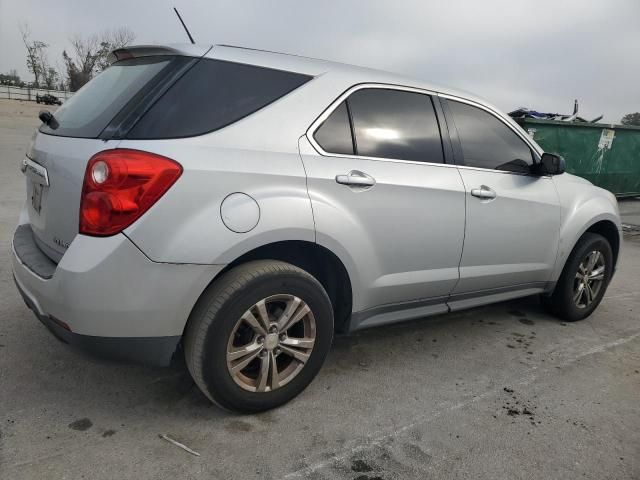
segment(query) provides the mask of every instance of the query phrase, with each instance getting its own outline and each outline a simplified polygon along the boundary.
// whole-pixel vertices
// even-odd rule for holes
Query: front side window
[[[528,145],[506,125],[494,116],[479,108],[463,103],[449,100],[448,105],[460,138],[464,159],[463,163],[467,166],[516,172],[521,173],[528,173],[533,162],[532,152]]]
[[[439,163],[443,163],[443,152],[439,126],[431,98],[424,94],[392,89],[369,88],[356,91],[335,109],[314,134],[314,138],[323,149],[329,153],[352,154],[362,156]],[[352,131],[356,138],[352,139]]]

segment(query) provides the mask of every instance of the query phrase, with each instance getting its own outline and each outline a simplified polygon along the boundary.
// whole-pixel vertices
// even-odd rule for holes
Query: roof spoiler
[[[107,59],[110,64],[121,60],[142,57],[166,55],[174,55],[198,57],[203,57],[213,46],[205,45],[179,44],[181,45],[169,45],[165,46],[157,45],[145,45],[125,47],[113,50],[108,56]]]

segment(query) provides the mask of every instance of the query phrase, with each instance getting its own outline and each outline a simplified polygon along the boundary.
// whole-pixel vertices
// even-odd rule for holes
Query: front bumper
[[[38,251],[31,249],[31,254],[25,254],[24,236],[18,239],[21,243],[16,250],[17,235],[14,235],[12,262],[15,282],[27,305],[55,336],[67,343],[102,356],[159,365],[167,365],[176,349],[191,311],[201,293],[221,269],[222,265],[167,264],[150,261],[123,233],[110,237],[100,238],[77,235],[58,265],[47,275],[41,276],[43,270],[33,262]]]

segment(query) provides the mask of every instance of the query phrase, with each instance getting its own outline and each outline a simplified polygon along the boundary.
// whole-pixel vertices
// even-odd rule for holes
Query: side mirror
[[[534,173],[540,175],[559,175],[565,172],[565,162],[564,158],[558,155],[553,154],[544,152],[539,162],[533,165],[534,169]]]

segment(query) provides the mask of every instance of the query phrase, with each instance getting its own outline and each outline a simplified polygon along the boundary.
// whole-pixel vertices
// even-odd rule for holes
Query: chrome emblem
[[[59,238],[55,236],[54,236],[53,240],[55,244],[61,247],[61,248],[68,249],[69,245],[69,243],[64,241]]]

